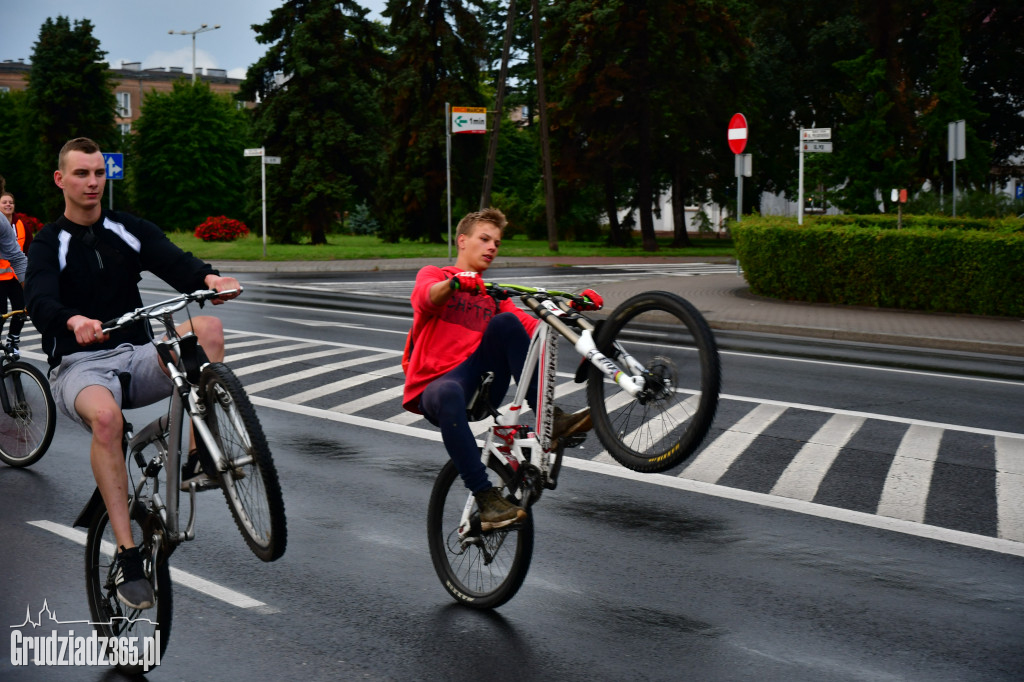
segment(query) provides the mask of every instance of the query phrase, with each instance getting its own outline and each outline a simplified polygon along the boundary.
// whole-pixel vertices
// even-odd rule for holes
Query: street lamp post
[[[196,34],[219,29],[221,25],[215,25],[211,27],[204,23],[197,29],[190,31],[178,31],[170,30],[168,34],[188,35],[192,35],[192,83],[196,83]]]

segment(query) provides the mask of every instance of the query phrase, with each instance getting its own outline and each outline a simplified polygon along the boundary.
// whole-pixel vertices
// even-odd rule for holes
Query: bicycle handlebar
[[[204,289],[182,294],[173,298],[133,310],[102,324],[102,332],[106,334],[131,325],[145,319],[156,319],[167,313],[172,313],[182,309],[193,302],[197,302],[201,305],[207,301],[226,295],[236,293],[241,294],[243,289],[240,285],[239,288],[220,291]]]
[[[536,288],[513,284],[485,283],[485,288],[488,294],[499,300],[503,300],[515,295],[522,298],[531,297],[546,299],[554,297],[567,299],[582,305],[585,300],[583,296],[567,292],[542,288]]]

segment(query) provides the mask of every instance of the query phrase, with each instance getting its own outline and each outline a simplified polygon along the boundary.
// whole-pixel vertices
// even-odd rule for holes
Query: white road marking
[[[930,426],[912,425],[905,434],[892,462],[885,482],[877,509],[878,514],[920,523],[924,520],[928,492],[943,433],[942,429]]]
[[[995,437],[996,471],[997,527],[998,537],[1020,542],[1024,542],[1024,440],[1001,437]]]
[[[176,583],[239,608],[248,609],[259,609],[264,612],[276,612],[277,610],[263,602],[231,589],[177,568],[171,566],[170,571],[172,580]],[[28,521],[28,524],[50,532],[81,545],[85,547],[87,536],[85,532],[46,520]]]
[[[888,517],[818,504],[806,501],[721,486],[711,483],[663,474],[642,474],[628,470],[616,464],[565,456],[562,463],[572,468],[728,499],[875,528],[1011,555],[1024,557],[1024,543],[1004,538],[995,538]],[[304,405],[295,405],[251,395],[251,401],[258,406],[421,439],[441,443],[440,431],[433,428],[417,428],[399,420],[400,415],[384,421],[312,408]],[[758,421],[763,423],[775,410],[768,408],[761,413]],[[421,421],[422,417],[404,412],[410,422]],[[1015,440],[1020,440],[1022,435],[1016,434]]]
[[[816,495],[822,481],[841,450],[864,422],[866,418],[843,415],[833,415],[801,449],[783,472],[771,491],[775,495],[810,501]]]

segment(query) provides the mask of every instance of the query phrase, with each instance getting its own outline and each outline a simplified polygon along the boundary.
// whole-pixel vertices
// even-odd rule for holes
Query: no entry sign
[[[748,131],[747,121],[744,115],[740,113],[735,113],[731,119],[728,126],[728,141],[731,151],[735,154],[742,154],[747,143]]]

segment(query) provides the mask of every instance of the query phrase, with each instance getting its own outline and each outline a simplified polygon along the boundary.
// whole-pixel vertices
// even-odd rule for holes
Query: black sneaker
[[[582,443],[585,438],[582,434],[592,429],[592,423],[589,406],[573,413],[567,413],[555,405],[553,420],[551,450],[558,449],[560,442],[563,447],[574,447]]]
[[[206,453],[205,447],[197,444],[197,448],[189,452],[186,462],[182,467],[180,490],[187,492],[193,484],[196,490],[200,491],[214,488],[218,486],[218,478],[209,457]]]
[[[136,609],[148,609],[154,605],[155,597],[151,584],[144,574],[142,557],[137,547],[126,549],[122,546],[115,558],[115,575],[114,580],[118,599],[129,607]]]
[[[527,512],[521,507],[507,500],[497,488],[493,487],[475,495],[479,511],[481,530],[485,531],[505,527],[527,517]]]
[[[3,346],[3,350],[5,354],[9,356],[12,360],[17,361],[20,357],[20,353],[17,342],[13,342],[9,339],[7,343]]]

